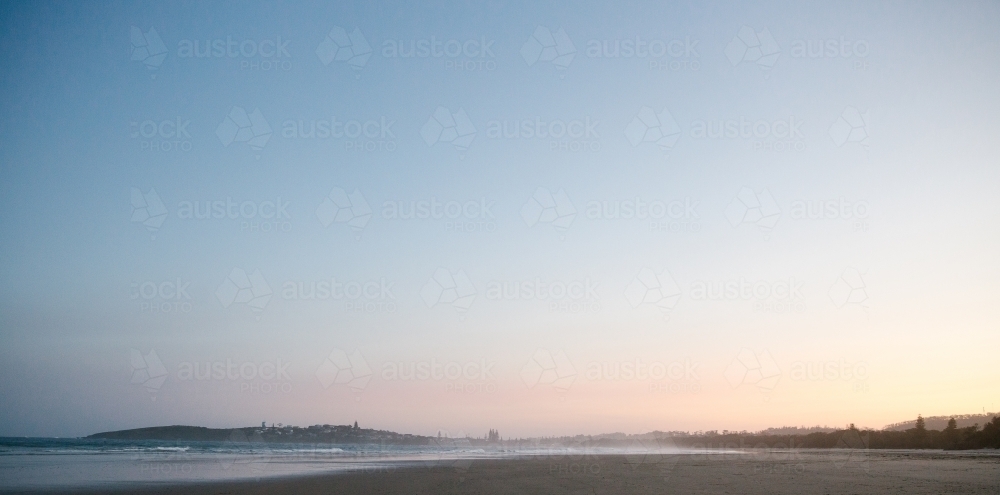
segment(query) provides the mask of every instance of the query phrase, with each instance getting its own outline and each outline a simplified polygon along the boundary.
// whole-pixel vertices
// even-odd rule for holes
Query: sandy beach
[[[551,494],[652,494],[675,493],[698,494],[1000,494],[1000,457],[995,452],[867,451],[844,451],[746,453],[727,455],[639,455],[564,456],[456,461],[376,466],[358,471],[255,480],[174,484],[163,482],[73,489],[73,493],[211,494],[269,494],[288,493],[311,494],[502,494],[528,493]],[[58,493],[68,492],[63,486]]]

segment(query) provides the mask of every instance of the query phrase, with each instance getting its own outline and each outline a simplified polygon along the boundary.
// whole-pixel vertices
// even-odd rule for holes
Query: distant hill
[[[99,433],[91,435],[85,438],[120,440],[150,440],[173,441],[225,441],[233,433],[234,429],[215,429],[203,427],[172,425],[174,426],[152,427]]]
[[[117,440],[130,440],[248,442],[305,443],[370,444],[406,445],[428,445],[435,439],[418,435],[402,434],[382,430],[364,429],[348,425],[316,425],[308,427],[283,426],[275,427],[251,427],[228,429],[216,429],[203,427],[174,425],[174,426],[153,427],[98,433],[85,438]]]
[[[956,419],[958,429],[971,426],[978,424],[981,427],[992,420],[994,416],[1000,415],[1000,413],[987,413],[985,414],[972,414],[948,416],[941,416],[925,417],[925,427],[929,430],[945,430],[948,420],[953,417]],[[897,431],[904,431],[915,427],[916,419],[887,425],[882,430]]]

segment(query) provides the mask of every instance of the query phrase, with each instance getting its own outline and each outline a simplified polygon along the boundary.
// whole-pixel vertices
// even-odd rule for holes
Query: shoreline
[[[836,494],[861,493],[883,494],[901,489],[906,494],[1000,493],[1000,452],[955,454],[951,452],[850,450],[820,451],[814,449],[713,455],[674,455],[653,453],[541,456],[523,456],[507,458],[461,458],[445,460],[378,463],[347,470],[267,476],[257,479],[214,480],[181,482],[167,480],[70,487],[66,486],[0,489],[0,493],[133,493],[151,495],[243,493],[248,494],[297,493],[307,494],[432,493],[638,493],[749,493],[753,494],[814,493]]]

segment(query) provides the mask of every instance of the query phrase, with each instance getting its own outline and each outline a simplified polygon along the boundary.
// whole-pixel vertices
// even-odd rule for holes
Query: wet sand
[[[756,453],[733,455],[618,455],[472,460],[371,467],[361,471],[256,480],[175,484],[147,484],[74,490],[70,493],[116,493],[217,495],[222,494],[566,494],[830,494],[1000,494],[1000,457],[994,452],[973,453],[846,451]]]

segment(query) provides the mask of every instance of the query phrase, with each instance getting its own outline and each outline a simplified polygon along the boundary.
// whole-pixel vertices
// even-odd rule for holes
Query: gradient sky
[[[483,434],[492,427],[506,436],[856,424],[874,427],[926,415],[997,411],[1000,277],[1000,155],[994,143],[1000,128],[1000,6],[991,2],[705,4],[492,2],[481,5],[349,4],[7,3],[0,6],[0,212],[0,435],[75,436],[108,430],[171,424],[228,427],[270,422],[301,425],[349,423],[413,433]],[[185,206],[230,200],[254,209],[281,201],[286,217],[185,219]],[[387,123],[385,137],[303,138],[287,129],[334,121]],[[317,50],[334,27],[361,33],[372,51],[368,57],[324,63]],[[476,204],[469,218],[394,219],[385,206],[431,201]],[[258,312],[220,289],[234,269],[259,273],[272,293]],[[493,137],[489,130],[523,122],[592,125],[582,138]],[[220,126],[235,107],[261,114],[272,132],[263,146],[252,147]],[[286,44],[281,56],[185,57],[183,46],[230,39],[247,49]],[[466,115],[476,134],[467,148],[441,139],[428,123],[439,107]],[[389,48],[424,41],[490,47],[477,56],[393,57]],[[380,288],[377,295],[306,300],[286,290],[331,281]],[[534,284],[591,288],[580,298],[495,297],[497,287]],[[676,140],[637,142],[645,128],[636,119],[644,107],[670,115],[680,132]],[[660,57],[596,57],[592,47],[638,40],[677,49]],[[453,304],[437,299],[432,276],[440,270],[465,275],[475,295]],[[670,208],[662,219],[600,218],[593,210],[637,200]],[[364,198],[372,217],[332,216],[320,208],[335,187]],[[556,225],[526,206],[540,188],[576,214]],[[159,196],[167,212],[161,224],[147,229],[132,191]],[[741,219],[746,192],[777,207],[777,224]],[[777,59],[742,55],[738,32],[776,42]],[[136,55],[135,28],[149,41],[152,27],[167,51],[161,60]],[[591,371],[638,363],[668,376],[615,378]],[[535,32],[567,36],[554,61],[532,49]],[[700,289],[731,283],[780,294],[703,297]],[[407,381],[391,374],[422,364],[463,373]],[[706,138],[697,130],[742,123],[762,136]],[[197,380],[184,375],[195,365],[231,366],[229,375]],[[284,372],[269,379],[241,376],[232,370],[268,369],[279,361]],[[635,280],[657,273],[665,299]],[[794,135],[762,131],[778,121],[793,124]],[[840,126],[863,115],[849,138]]]

